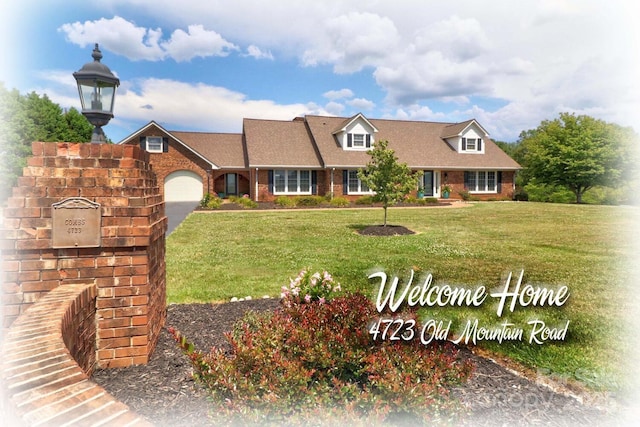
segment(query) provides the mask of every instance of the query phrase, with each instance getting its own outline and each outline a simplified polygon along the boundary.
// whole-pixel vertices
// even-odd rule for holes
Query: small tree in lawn
[[[387,224],[387,209],[403,199],[406,195],[417,187],[421,172],[412,173],[409,167],[404,163],[399,163],[394,151],[388,148],[388,141],[381,140],[374,143],[373,149],[366,152],[372,157],[364,169],[358,169],[358,176],[362,182],[366,184],[370,190],[375,192],[373,199],[376,202],[382,202],[384,211],[384,224],[385,228]]]

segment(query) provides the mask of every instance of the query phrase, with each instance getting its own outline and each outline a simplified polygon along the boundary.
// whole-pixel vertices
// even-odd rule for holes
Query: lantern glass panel
[[[83,110],[98,111],[112,113],[114,100],[115,88],[113,84],[94,80],[79,80],[78,83],[81,101]]]

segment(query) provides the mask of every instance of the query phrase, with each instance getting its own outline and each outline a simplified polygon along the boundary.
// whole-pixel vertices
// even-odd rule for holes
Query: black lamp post
[[[91,143],[104,143],[106,139],[102,127],[108,123],[110,119],[114,117],[113,112],[115,97],[115,92],[120,83],[119,79],[115,77],[108,67],[100,62],[102,55],[96,42],[92,55],[94,61],[86,64],[78,71],[72,74],[76,78],[82,109],[82,113],[94,127]]]

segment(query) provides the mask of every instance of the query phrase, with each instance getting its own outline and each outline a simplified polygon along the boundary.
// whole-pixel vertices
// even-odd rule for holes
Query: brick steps
[[[92,328],[92,324],[87,325],[86,312],[95,312],[96,285],[92,284],[71,284],[58,287],[45,295],[18,317],[6,334],[3,345],[0,374],[5,405],[15,416],[18,422],[31,426],[150,426],[151,424],[130,410],[89,379],[95,363],[95,356],[88,355],[83,347],[69,348],[68,343],[74,343],[74,335],[81,334],[84,328]]]

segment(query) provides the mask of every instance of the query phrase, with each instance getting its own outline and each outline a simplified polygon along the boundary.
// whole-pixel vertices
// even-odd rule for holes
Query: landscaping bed
[[[192,367],[190,362],[168,332],[167,328],[172,327],[178,330],[192,342],[197,349],[205,350],[215,346],[228,348],[223,333],[230,330],[234,322],[247,310],[273,310],[279,306],[279,299],[257,299],[248,301],[220,304],[169,304],[166,326],[161,334],[155,351],[147,365],[95,372],[93,379],[119,400],[158,426],[170,426],[181,425],[200,426],[211,425],[208,416],[210,405],[205,390],[191,378]],[[599,409],[593,405],[580,403],[574,398],[553,391],[549,388],[529,380],[487,359],[473,354],[467,349],[461,349],[461,354],[474,362],[476,368],[470,380],[452,391],[452,395],[468,410],[455,424],[464,425],[519,425],[525,424],[564,425],[601,425],[612,417],[605,408]]]
[[[222,199],[211,196],[206,196],[195,210],[202,211],[231,210],[263,210],[286,209],[330,209],[353,208],[382,208],[382,203],[373,202],[370,196],[364,196],[355,200],[349,200],[343,197],[339,197],[329,200],[319,196],[302,196],[292,197],[282,196],[273,201],[267,202],[256,202],[246,197],[231,196],[230,198]],[[410,197],[405,200],[392,206],[395,207],[446,207],[463,200],[445,200],[433,198],[428,198],[418,199],[414,197]]]

